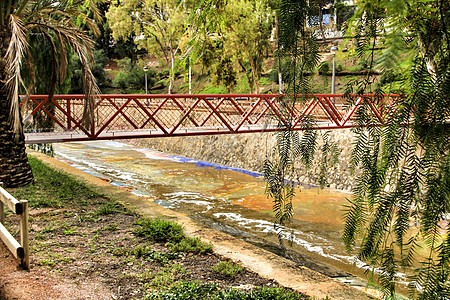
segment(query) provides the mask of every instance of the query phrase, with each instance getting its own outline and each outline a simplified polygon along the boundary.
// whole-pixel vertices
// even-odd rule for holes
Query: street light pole
[[[332,46],[330,50],[333,56],[332,67],[332,81],[331,94],[335,94],[335,55],[338,50],[338,47],[336,46]],[[335,104],[335,97],[332,97],[332,103]]]
[[[192,85],[191,87],[192,80],[192,76],[191,61],[190,56],[189,59],[189,94],[192,94]]]
[[[145,93],[148,94],[147,78],[147,74],[148,68],[147,66],[144,66],[143,71],[144,69],[145,77]]]
[[[147,75],[148,67],[146,66],[144,66],[143,71],[144,69],[145,77],[145,93],[147,96],[148,92],[147,77]],[[145,103],[148,107],[149,103],[148,97],[145,101]]]
[[[336,46],[332,46],[330,50],[333,55],[332,68],[332,79],[331,94],[335,94],[335,55],[338,50],[338,47]]]

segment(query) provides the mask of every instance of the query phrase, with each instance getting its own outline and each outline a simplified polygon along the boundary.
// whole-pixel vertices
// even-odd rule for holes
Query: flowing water
[[[122,143],[109,141],[96,141],[92,142],[55,144],[54,148],[56,157],[98,177],[107,179],[112,185],[125,186],[137,195],[152,198],[157,203],[188,214],[199,221],[276,252],[279,252],[277,235],[273,225],[272,203],[265,195],[265,184],[259,174],[165,154],[159,152]],[[293,201],[294,211],[292,226],[281,233],[286,240],[292,238],[292,247],[285,243],[292,250],[284,254],[304,265],[330,276],[339,278],[344,281],[355,280],[348,273],[364,277],[364,265],[346,252],[340,234],[342,227],[342,206],[349,194],[304,186],[299,187]]]

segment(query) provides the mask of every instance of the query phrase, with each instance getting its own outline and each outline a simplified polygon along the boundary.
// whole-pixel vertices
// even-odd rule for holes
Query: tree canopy
[[[172,91],[175,68],[176,55],[180,52],[180,41],[185,32],[185,21],[188,16],[189,1],[163,0],[128,0],[124,1],[113,1],[106,15],[109,21],[115,39],[123,38],[126,39],[133,38],[138,46],[157,56],[171,72],[169,79],[168,91],[169,95]]]
[[[270,39],[274,26],[272,9],[265,1],[247,0],[201,2],[170,0],[161,1],[151,0],[126,0],[112,2],[109,10],[106,15],[115,39],[123,38],[132,39],[141,47],[161,60],[167,69],[171,70],[171,75],[169,79],[169,91],[171,93],[175,71],[177,64],[191,65],[199,62],[204,64],[205,69],[212,67],[214,71],[213,79],[215,83],[222,83],[232,90],[235,83],[235,70],[238,65],[246,76],[251,91],[259,91],[259,82],[262,71],[262,62],[272,51]],[[204,8],[209,8],[209,13],[204,14]]]

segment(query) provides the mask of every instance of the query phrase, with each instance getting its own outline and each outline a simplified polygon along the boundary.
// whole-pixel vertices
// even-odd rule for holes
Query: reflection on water
[[[56,157],[67,161],[89,173],[108,180],[114,185],[130,187],[136,195],[153,198],[155,202],[192,215],[201,215],[265,240],[276,243],[277,237],[273,224],[272,203],[264,194],[265,184],[258,174],[197,161],[178,156],[173,156],[117,142],[106,141],[58,144],[54,145]],[[299,187],[293,201],[294,209],[294,219],[290,228],[283,231],[284,238],[292,237],[294,250],[351,273],[362,276],[363,272],[362,265],[346,253],[339,233],[342,226],[342,205],[346,203],[348,194],[314,188]]]

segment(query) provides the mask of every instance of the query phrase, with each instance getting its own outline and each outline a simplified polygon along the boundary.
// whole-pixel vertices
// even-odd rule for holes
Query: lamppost
[[[148,93],[147,77],[147,75],[148,67],[146,66],[144,66],[143,71],[144,69],[145,77],[145,92],[147,96]],[[145,102],[145,103],[148,107],[149,103],[148,97]]]
[[[144,69],[145,77],[145,93],[148,94],[147,79],[147,75],[148,67],[146,66],[144,66],[143,71]]]
[[[338,47],[336,46],[332,46],[330,50],[333,56],[332,67],[332,81],[331,94],[335,94],[335,55],[338,50]],[[334,101],[334,98],[333,99]]]

